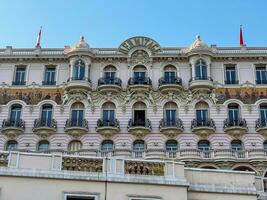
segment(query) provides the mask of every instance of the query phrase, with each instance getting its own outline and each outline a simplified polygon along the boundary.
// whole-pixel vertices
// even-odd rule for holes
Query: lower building
[[[44,200],[144,200],[246,200],[257,200],[258,196],[263,199],[259,192],[261,188],[260,180],[256,180],[254,172],[247,172],[223,170],[189,168],[185,168],[183,162],[152,160],[148,160],[116,158],[109,158],[55,154],[44,154],[17,152],[11,152],[8,154],[1,153],[0,183],[0,200],[29,200],[33,199]]]

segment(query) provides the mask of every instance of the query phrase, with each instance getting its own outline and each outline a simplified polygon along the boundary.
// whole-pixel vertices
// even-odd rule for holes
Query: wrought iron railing
[[[239,80],[225,80],[225,84],[239,84]]]
[[[86,119],[80,120],[67,119],[65,126],[65,128],[79,127],[82,128],[88,129],[88,121]]]
[[[133,77],[128,80],[128,85],[152,85],[152,82],[150,78],[149,77],[139,78],[138,78]]]
[[[223,125],[224,123],[224,130],[225,128],[234,127],[240,127],[247,128],[247,123],[245,119],[240,118],[237,120],[233,120],[225,119]]]
[[[197,80],[204,80],[213,81],[213,79],[211,77],[207,76],[195,76],[197,77],[192,77],[189,81],[189,82]]]
[[[141,127],[145,127],[150,129],[152,128],[151,125],[151,121],[149,119],[141,120],[135,119],[137,120],[130,119],[128,123],[128,129],[132,127],[139,127],[137,126]]]
[[[209,119],[201,120],[193,119],[191,122],[191,129],[202,127],[209,127],[215,129],[216,129],[215,123],[213,119]]]
[[[116,77],[114,78],[108,78],[102,77],[104,78],[100,78],[98,81],[98,86],[105,85],[116,85],[121,86],[122,81],[120,81],[122,80]]]
[[[26,85],[26,81],[14,81],[13,80],[12,85]]]
[[[177,118],[179,119],[169,120],[165,119],[161,119],[159,127],[159,129],[167,127],[171,127],[180,128],[184,129],[183,123],[181,119]]]
[[[56,85],[56,81],[42,81],[42,85]]]
[[[267,84],[267,80],[263,80],[265,79],[261,80],[256,80],[256,84]]]
[[[258,118],[255,122],[255,129],[257,129],[267,127],[267,121],[265,120],[263,120],[259,118],[259,120]]]
[[[163,77],[159,79],[159,86],[171,84],[178,85],[182,85],[182,79],[178,77],[176,77],[173,79],[167,79],[164,77]]]
[[[25,121],[21,119],[17,120],[12,120],[8,119],[10,120],[3,120],[2,124],[2,128],[8,128],[12,127],[25,129]]]
[[[119,121],[116,119],[112,120],[98,119],[97,124],[98,129],[100,127],[115,127],[120,128]]]
[[[57,127],[57,123],[55,119],[48,120],[46,119],[35,119],[34,124],[34,128],[38,128],[43,127],[53,128],[56,129]]]
[[[89,81],[87,82],[91,83],[91,80],[89,78],[83,77],[70,77],[67,81],[67,82],[72,81]]]

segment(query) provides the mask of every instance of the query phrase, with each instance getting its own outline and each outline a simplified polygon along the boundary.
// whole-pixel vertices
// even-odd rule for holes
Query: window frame
[[[57,79],[57,65],[46,65],[45,67],[43,81],[44,84],[42,85],[56,85]],[[47,71],[50,67],[52,69],[53,67],[55,71],[53,72],[55,73],[54,76],[54,80],[48,80],[50,81],[46,82],[46,75]],[[50,83],[54,83],[55,84],[50,84]]]
[[[64,193],[63,200],[68,200],[68,197],[86,197],[90,198],[90,197],[92,198],[93,196],[94,200],[100,200],[99,195],[100,194],[95,194],[91,193],[93,194],[87,193]]]
[[[238,72],[237,64],[224,64],[224,84],[227,85],[235,85],[239,83],[239,79]],[[235,69],[235,83],[229,82],[231,83],[227,83],[228,79],[227,78],[226,72],[228,67],[234,67]]]
[[[13,78],[13,82],[16,83],[13,85],[21,85],[19,86],[23,85],[26,85],[27,75],[27,68],[28,70],[27,65],[15,65],[14,74]],[[18,68],[24,68],[25,69],[24,74],[24,80],[19,82],[16,82],[17,76],[17,72]],[[25,82],[25,84],[15,84],[18,83],[22,83]]]
[[[267,84],[267,64],[262,63],[260,64],[255,64],[254,66],[255,72],[254,70],[255,74],[255,84],[258,85],[263,85]],[[261,68],[259,67],[264,68],[265,68],[265,71],[266,75],[265,73],[266,79],[264,84],[263,82],[265,81],[261,79],[259,84],[258,82],[257,77],[257,68]]]

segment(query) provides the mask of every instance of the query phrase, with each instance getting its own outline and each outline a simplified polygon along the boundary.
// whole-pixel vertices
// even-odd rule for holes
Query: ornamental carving
[[[164,176],[164,173],[165,163],[155,162],[151,162],[133,161],[125,160],[125,174],[138,175],[145,175],[160,176]]]
[[[62,164],[62,170],[76,171],[93,172],[102,172],[103,170],[103,160],[101,159],[94,159],[71,157],[63,157]]]
[[[1,153],[0,156],[0,167],[7,167],[8,165],[8,154],[4,153]]]
[[[148,53],[146,51],[142,50],[138,50],[136,51],[131,55],[130,62],[132,65],[141,64],[145,65],[151,62],[152,61],[149,57]]]

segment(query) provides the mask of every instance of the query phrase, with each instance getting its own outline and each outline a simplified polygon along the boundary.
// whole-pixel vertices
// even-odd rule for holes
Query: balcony
[[[56,85],[56,81],[42,81],[42,85],[45,86],[51,86]]]
[[[119,121],[116,119],[112,120],[112,121],[100,119],[98,119],[97,124],[96,131],[103,135],[103,136],[108,139],[113,137],[112,136],[120,131]]]
[[[14,81],[13,80],[12,85],[17,86],[22,86],[26,85],[26,81]]]
[[[160,122],[160,123],[159,127],[160,131],[161,132],[169,138],[173,138],[178,135],[182,133],[184,129],[182,120],[180,119],[170,120],[162,119]]]
[[[78,89],[91,90],[91,81],[87,78],[83,77],[85,78],[81,79],[77,77],[73,77],[67,80],[67,84],[65,89],[68,90]]]
[[[240,139],[242,136],[243,135],[248,131],[247,124],[245,119],[241,119],[241,118],[238,120],[230,121],[229,119],[225,119],[224,122],[224,131],[228,134],[232,136],[233,138]]]
[[[120,92],[122,88],[121,87],[121,83],[122,83],[121,79],[117,78],[110,79],[104,78],[100,78],[98,81],[98,90],[101,92],[106,93],[111,92],[115,93]]]
[[[239,80],[225,80],[225,85],[238,85],[239,84]]]
[[[263,135],[263,136],[267,136],[267,122],[265,120],[257,119],[255,123],[255,128],[256,132],[257,132]]]
[[[159,90],[163,93],[167,93],[171,92],[173,93],[177,93],[183,89],[182,84],[182,79],[177,77],[175,79],[171,80],[167,80],[163,77],[159,79]]]
[[[256,80],[256,84],[259,85],[263,85],[267,84],[267,80],[261,79],[263,80]]]
[[[84,119],[80,121],[69,119],[66,122],[65,128],[65,132],[69,135],[75,138],[77,138],[87,133],[88,131],[88,121]]]
[[[189,84],[189,88],[190,90],[199,89],[204,89],[209,90],[214,88],[213,79],[210,77],[194,77],[190,79]]]
[[[128,87],[130,90],[143,92],[146,91],[150,90],[152,86],[152,82],[150,78],[146,77],[144,78],[130,78],[128,81]]]
[[[2,128],[1,132],[5,135],[10,139],[14,139],[19,135],[23,133],[25,129],[25,122],[21,119],[16,121],[10,120],[3,120],[2,124]]]
[[[192,132],[199,136],[202,139],[207,139],[210,135],[215,133],[216,128],[215,123],[213,119],[201,120],[193,119],[191,123],[191,128]]]
[[[152,127],[151,126],[151,121],[149,119],[143,120],[136,120],[130,119],[128,123],[128,130],[130,133],[134,135],[138,138],[142,138],[151,132]]]
[[[57,127],[57,123],[56,120],[53,119],[50,121],[40,119],[36,119],[34,122],[33,132],[37,135],[41,137],[42,138],[47,138],[56,132]]]

